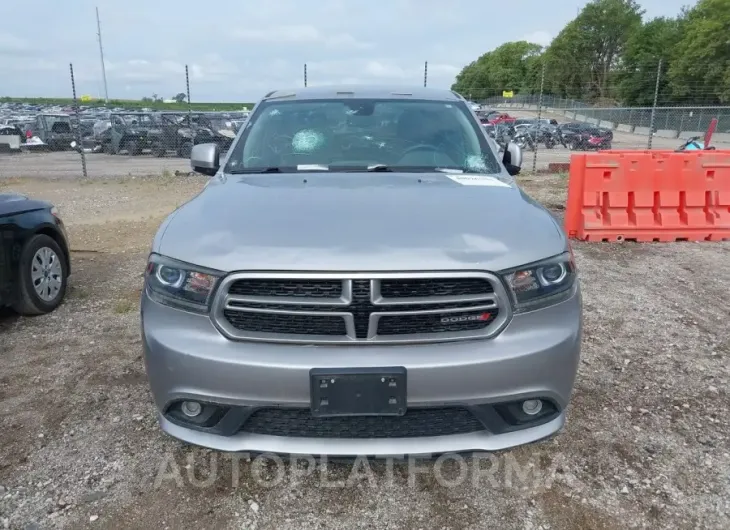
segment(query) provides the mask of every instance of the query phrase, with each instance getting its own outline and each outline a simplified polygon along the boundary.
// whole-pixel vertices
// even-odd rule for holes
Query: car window
[[[334,99],[328,100],[269,101],[260,104],[246,123],[243,134],[228,159],[226,171],[237,171],[255,168],[285,167],[302,170],[302,166],[312,165],[345,169],[361,170],[373,165],[384,165],[394,170],[450,168],[466,171],[498,173],[500,168],[478,123],[464,102],[397,99]]]

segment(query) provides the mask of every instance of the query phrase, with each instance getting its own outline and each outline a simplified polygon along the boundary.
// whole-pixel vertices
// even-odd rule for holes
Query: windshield
[[[154,126],[154,121],[151,115],[141,114],[120,114],[115,116],[119,121],[114,120],[117,125],[125,125],[131,127],[150,127]]]
[[[267,101],[261,103],[245,125],[243,134],[228,159],[225,172],[237,173],[278,168],[297,171],[318,170],[359,171],[377,169],[397,171],[424,171],[451,170],[475,173],[500,173],[500,167],[483,133],[464,102],[456,101],[385,99],[338,99],[331,100]]]

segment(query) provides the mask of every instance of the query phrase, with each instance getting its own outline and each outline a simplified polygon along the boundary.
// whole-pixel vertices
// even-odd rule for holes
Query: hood
[[[43,201],[32,199],[24,195],[15,193],[0,193],[0,216],[4,216],[17,214],[29,211],[49,208],[51,207],[50,203]]]
[[[475,269],[500,270],[557,255],[567,247],[564,234],[550,214],[516,187],[487,176],[465,175],[376,173],[303,173],[296,175],[251,175],[214,178],[198,196],[174,212],[163,224],[155,240],[153,251],[187,262],[223,271],[240,270],[371,271],[394,270],[442,270]]]

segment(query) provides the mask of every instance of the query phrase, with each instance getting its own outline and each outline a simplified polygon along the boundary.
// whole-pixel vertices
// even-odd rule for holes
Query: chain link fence
[[[0,156],[0,176],[89,176],[150,175],[168,173],[189,173],[189,153],[196,143],[216,142],[225,153],[245,120],[251,103],[196,103],[187,65],[178,83],[186,89],[168,100],[156,94],[134,101],[111,98],[95,100],[76,94],[73,65],[69,65],[68,100],[28,100],[24,102],[0,99],[0,125],[16,126],[22,138],[22,150],[27,156]],[[605,104],[609,97],[594,102],[556,96],[546,85],[544,67],[537,89],[528,94],[508,87],[470,87],[460,93],[481,107],[479,113],[485,126],[512,125],[526,132],[521,142],[525,151],[525,170],[565,170],[572,152],[596,149],[675,149],[687,139],[703,136],[713,119],[718,119],[713,142],[718,148],[730,148],[730,106],[678,106],[669,102],[657,89],[652,106],[632,107]],[[574,142],[576,134],[563,134],[577,124],[585,128],[587,137]],[[427,61],[423,66],[423,79],[413,79],[413,85],[429,86]],[[549,134],[534,127],[538,119],[554,131]],[[306,63],[303,69],[302,86],[309,82]],[[604,87],[607,94],[618,93],[616,87]],[[605,140],[595,141],[589,137],[594,133]],[[702,93],[695,93],[696,100],[703,100]]]

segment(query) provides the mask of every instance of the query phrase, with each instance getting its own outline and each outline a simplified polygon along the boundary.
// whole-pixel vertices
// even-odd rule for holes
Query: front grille
[[[291,297],[314,298],[339,298],[342,293],[342,281],[334,280],[301,280],[279,279],[242,279],[234,282],[229,289],[230,294],[250,296]]]
[[[432,342],[490,337],[501,329],[510,316],[509,302],[500,281],[488,273],[436,273],[413,273],[291,274],[288,278],[285,273],[236,273],[224,279],[214,302],[213,316],[220,329],[231,339],[305,343],[355,343]]]
[[[432,297],[441,296],[459,296],[476,295],[493,293],[494,289],[489,281],[483,278],[460,278],[438,279],[427,278],[429,279],[387,279],[380,282],[380,293],[383,298],[391,298]]]
[[[341,317],[326,315],[306,315],[279,313],[244,312],[227,309],[224,313],[226,318],[237,330],[262,333],[281,333],[301,335],[313,335],[342,336],[346,334],[345,322]]]
[[[295,408],[265,408],[256,410],[247,420],[242,428],[244,432],[263,435],[294,437],[359,439],[429,437],[471,433],[485,430],[482,424],[467,408],[457,407],[445,407],[443,408],[419,408],[410,409],[402,416],[373,416],[316,418],[311,415],[309,409]]]

